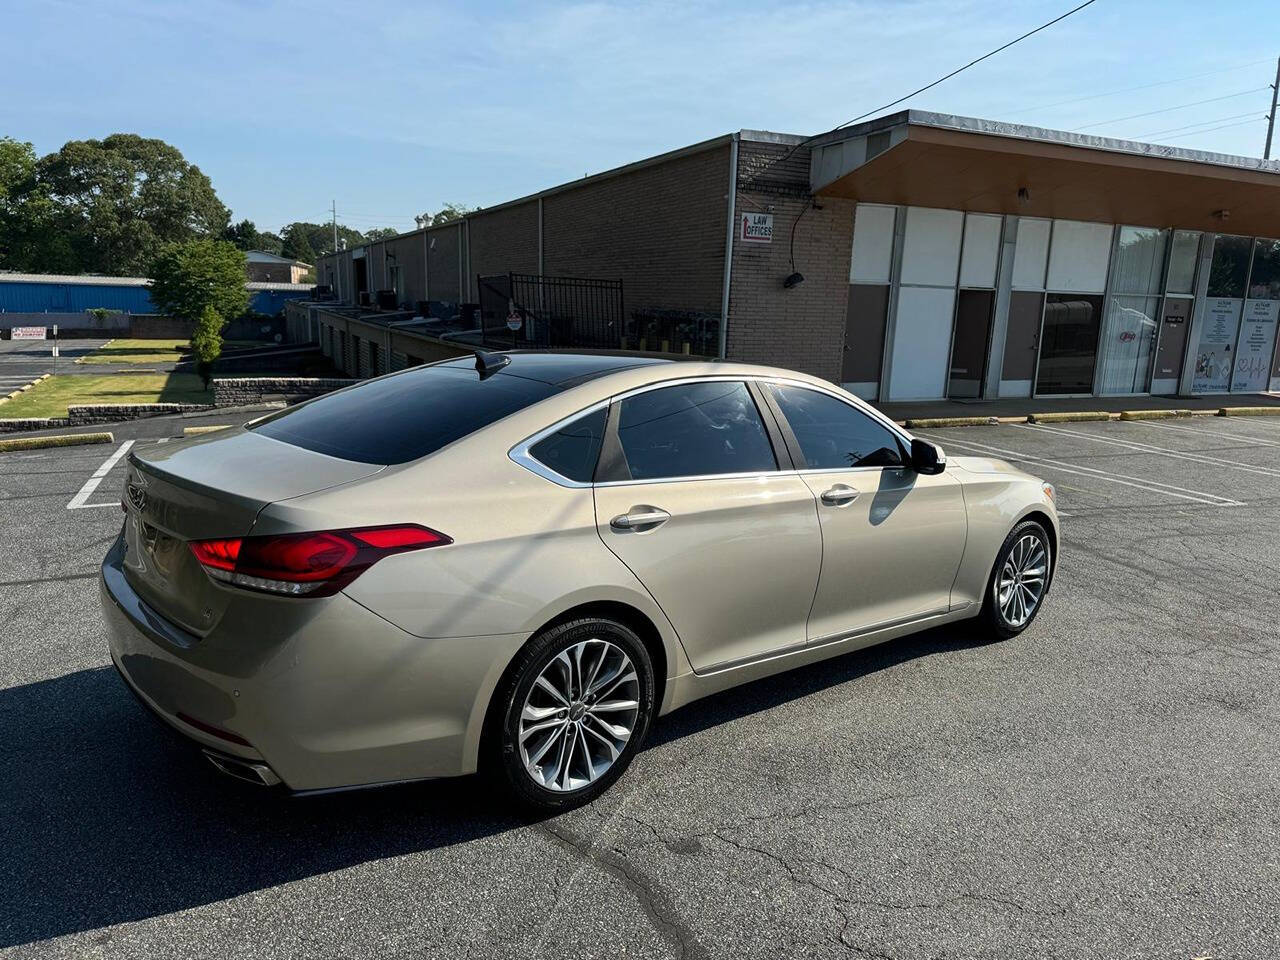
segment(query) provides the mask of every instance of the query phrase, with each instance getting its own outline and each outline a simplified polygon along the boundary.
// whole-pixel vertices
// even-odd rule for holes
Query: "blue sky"
[[[383,225],[412,229],[412,215],[452,201],[485,206],[742,127],[817,133],[901,95],[1074,6],[1073,0],[859,0],[835,3],[695,2],[670,3],[330,2],[99,0],[0,1],[7,35],[0,133],[31,141],[44,153],[67,141],[125,131],[167,139],[207,173],[232,212],[273,230],[292,220],[324,220],[334,198],[342,220],[357,228]],[[1260,156],[1278,47],[1274,4],[1265,0],[1099,0],[1085,10],[909,103],[926,109]]]

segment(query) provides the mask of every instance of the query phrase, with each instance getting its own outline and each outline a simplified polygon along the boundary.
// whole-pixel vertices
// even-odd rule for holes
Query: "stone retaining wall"
[[[358,383],[360,380],[333,378],[274,377],[256,377],[252,378],[216,378],[213,382],[215,407],[236,406],[258,403],[267,400],[283,399],[289,401],[298,401],[315,397]]]
[[[213,409],[211,405],[197,404],[165,403],[144,403],[140,404],[110,404],[76,405],[68,407],[69,426],[79,426],[93,424],[126,421],[151,417],[209,410]]]
[[[66,427],[70,425],[69,418],[0,418],[0,434]]]

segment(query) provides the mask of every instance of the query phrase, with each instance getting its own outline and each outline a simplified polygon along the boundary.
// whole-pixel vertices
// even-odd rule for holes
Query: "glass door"
[[[1258,238],[1254,243],[1252,262],[1235,354],[1234,370],[1230,386],[1231,392],[1263,392],[1268,389],[1276,337],[1277,318],[1280,313],[1280,241]]]
[[[1199,394],[1227,393],[1230,389],[1235,366],[1234,351],[1237,342],[1252,249],[1252,240],[1247,237],[1220,235],[1215,239],[1204,309],[1204,318],[1199,341],[1196,346],[1192,392]]]
[[[1160,285],[1164,268],[1167,231],[1151,228],[1124,226],[1119,229],[1112,269],[1107,312],[1101,344],[1098,392],[1102,394],[1142,394],[1150,391],[1152,361],[1159,333]]]

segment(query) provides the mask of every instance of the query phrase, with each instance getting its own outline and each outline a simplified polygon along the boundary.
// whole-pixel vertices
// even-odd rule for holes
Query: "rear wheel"
[[[518,656],[495,695],[495,722],[485,745],[488,770],[525,805],[544,811],[567,809],[594,800],[625,772],[646,732],[653,712],[654,684],[652,662],[641,639],[625,625],[610,620],[590,618],[559,625],[535,637]]]
[[[1010,532],[997,555],[984,600],[983,618],[995,634],[1002,639],[1013,637],[1027,628],[1039,612],[1051,580],[1053,557],[1048,535],[1040,523],[1030,520],[1019,524]]]

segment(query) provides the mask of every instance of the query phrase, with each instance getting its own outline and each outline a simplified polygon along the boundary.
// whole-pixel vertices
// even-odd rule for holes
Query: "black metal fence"
[[[625,321],[622,280],[552,277],[511,273],[478,277],[482,341],[485,346],[515,348],[541,348],[564,347],[600,349],[624,349]]]

